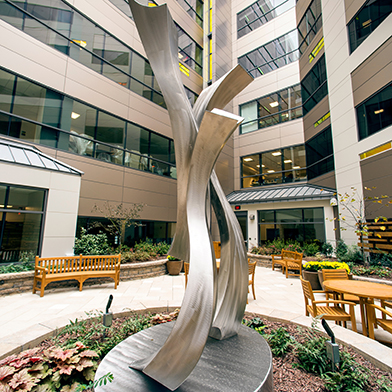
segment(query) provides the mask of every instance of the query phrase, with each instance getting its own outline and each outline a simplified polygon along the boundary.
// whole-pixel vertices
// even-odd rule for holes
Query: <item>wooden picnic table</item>
[[[334,280],[330,279],[323,282],[325,290],[327,290],[339,294],[343,294],[343,299],[345,294],[352,294],[358,296],[360,300],[361,321],[362,323],[363,335],[368,336],[369,314],[370,311],[366,304],[373,303],[375,299],[383,300],[392,299],[392,286],[373,282],[354,280]]]

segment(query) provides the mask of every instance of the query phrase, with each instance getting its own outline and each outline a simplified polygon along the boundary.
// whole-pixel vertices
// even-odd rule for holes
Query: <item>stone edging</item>
[[[168,259],[162,259],[137,263],[121,264],[120,271],[120,281],[125,281],[149,278],[167,274],[166,263]],[[31,291],[33,284],[34,270],[22,272],[4,274],[0,274],[0,296],[17,293]],[[78,282],[74,280],[64,280],[66,281],[51,282],[44,291],[60,287],[78,287]],[[113,282],[113,279],[103,278],[90,278],[82,285],[87,286]]]

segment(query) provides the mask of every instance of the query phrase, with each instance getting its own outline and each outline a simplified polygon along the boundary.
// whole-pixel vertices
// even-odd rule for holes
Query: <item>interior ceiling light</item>
[[[269,170],[266,172],[270,173],[274,173],[276,171],[274,170]]]
[[[370,19],[362,23],[362,26],[365,27],[369,26],[371,24],[372,20]]]
[[[284,160],[284,163],[292,163],[292,160]]]
[[[278,102],[277,101],[273,101],[275,102],[271,102],[270,105],[269,103],[270,107],[274,107],[278,106]]]
[[[261,165],[257,165],[255,166],[259,168],[260,166]]]
[[[379,114],[383,112],[385,110],[383,109],[379,109],[381,110],[374,111],[374,114]]]
[[[281,154],[281,152],[279,151],[275,152],[273,152],[272,155],[275,156],[280,156]]]
[[[244,158],[244,161],[249,162],[254,160],[251,158]]]
[[[265,167],[264,163],[263,165],[262,163],[261,167]]]
[[[293,169],[299,169],[301,167],[299,166],[293,166]]]
[[[73,112],[71,114],[71,118],[74,119],[76,119],[80,117],[80,114]]]

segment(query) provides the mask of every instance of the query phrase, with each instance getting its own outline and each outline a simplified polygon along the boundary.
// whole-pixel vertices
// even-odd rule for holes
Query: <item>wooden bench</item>
[[[292,276],[302,276],[302,262],[303,254],[301,253],[286,250],[282,250],[282,253],[279,255],[272,255],[272,269],[273,271],[276,265],[280,265],[282,269],[282,273],[286,272],[286,279],[289,275]],[[300,272],[297,274],[287,272],[290,270],[297,270]]]
[[[41,297],[43,297],[45,287],[51,282],[72,279],[79,281],[79,291],[82,291],[83,282],[89,278],[108,277],[114,280],[116,290],[119,281],[121,254],[118,255],[109,255],[99,256],[95,255],[62,257],[41,258],[36,255],[35,262],[35,269],[33,285],[33,295],[39,288]],[[40,282],[40,288],[36,287],[38,282]]]

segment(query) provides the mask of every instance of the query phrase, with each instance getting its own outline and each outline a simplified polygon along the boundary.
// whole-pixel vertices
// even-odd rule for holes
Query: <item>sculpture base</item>
[[[219,341],[209,337],[199,362],[187,379],[176,391],[181,392],[220,391],[231,392],[251,392],[261,391],[266,392],[273,391],[272,366],[272,357],[270,349],[264,338],[249,327],[241,326],[238,335],[228,339]],[[154,354],[163,345],[171,331],[174,321],[149,328],[129,337],[109,352],[98,367],[95,378],[97,380],[104,375],[110,372],[114,375],[113,382],[94,388],[98,392],[161,392],[169,390],[143,373],[128,367],[132,362]]]

